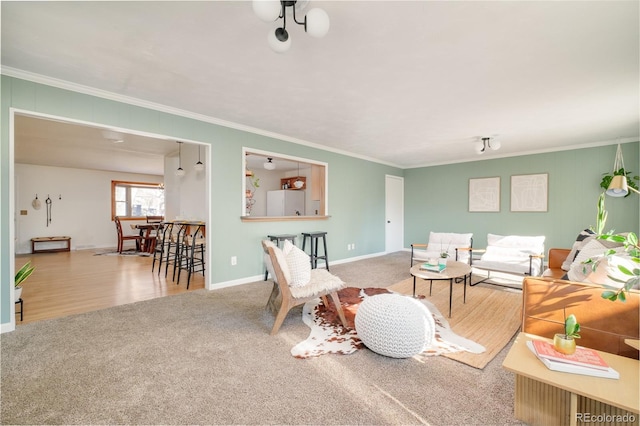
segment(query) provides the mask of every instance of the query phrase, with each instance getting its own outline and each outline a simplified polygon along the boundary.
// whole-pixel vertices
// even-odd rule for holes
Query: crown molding
[[[101,98],[162,112],[220,126],[288,142],[324,151],[347,156],[402,169],[402,166],[377,159],[326,146],[285,135],[205,115],[127,96],[99,89],[18,69],[5,66],[0,70],[0,74],[15,78]]]

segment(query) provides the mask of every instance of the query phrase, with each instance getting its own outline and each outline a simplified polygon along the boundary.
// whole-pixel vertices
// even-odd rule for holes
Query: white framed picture
[[[500,177],[488,177],[486,178],[469,178],[469,212],[500,212]]]
[[[540,174],[516,175],[511,175],[511,212],[548,212],[548,173],[542,173]]]

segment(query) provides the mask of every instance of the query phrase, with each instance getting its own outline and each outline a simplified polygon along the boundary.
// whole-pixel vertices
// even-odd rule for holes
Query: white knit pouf
[[[433,341],[435,334],[435,325],[432,315],[425,305],[411,297],[398,294],[381,294],[373,296],[366,297],[360,305],[355,315],[355,326],[358,337],[369,349],[379,354],[395,358],[407,358],[419,354]]]

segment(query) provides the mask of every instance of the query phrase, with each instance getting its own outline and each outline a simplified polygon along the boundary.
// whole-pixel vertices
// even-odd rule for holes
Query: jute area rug
[[[459,352],[443,354],[447,358],[453,359],[479,369],[483,369],[509,342],[519,329],[521,325],[522,291],[481,284],[474,287],[467,286],[466,303],[463,303],[463,283],[456,283],[453,287],[453,298],[451,318],[446,317],[453,332],[485,347],[486,351],[482,353]],[[424,295],[426,299],[432,303],[446,316],[449,311],[449,281],[434,281],[431,296],[429,296],[429,282],[417,279],[416,295]],[[401,293],[411,295],[413,290],[413,277],[390,286],[390,290]]]

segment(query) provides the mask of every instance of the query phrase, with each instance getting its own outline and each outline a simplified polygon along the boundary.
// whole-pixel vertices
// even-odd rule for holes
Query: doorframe
[[[9,267],[10,277],[15,277],[15,244],[16,226],[15,203],[16,190],[15,169],[15,115],[24,115],[44,119],[55,120],[76,125],[98,127],[112,130],[116,129],[121,132],[161,139],[173,139],[182,141],[187,143],[205,146],[206,211],[207,223],[212,224],[211,193],[211,163],[213,144],[167,135],[165,135],[108,125],[103,123],[97,123],[23,109],[9,107],[9,174],[8,178],[9,192]],[[15,303],[11,303],[15,296],[15,287],[10,284],[10,322],[2,324],[0,333],[14,331],[16,327],[15,310]],[[205,269],[205,289],[209,290],[213,289],[210,278],[210,267]],[[211,247],[212,232],[206,232],[206,246]],[[206,250],[207,264],[212,265],[212,250]]]
[[[389,253],[390,252],[396,251],[404,249],[404,177],[400,176],[386,174],[385,177],[385,252]],[[388,192],[388,182],[392,181],[397,181],[401,183],[402,187],[400,206],[400,224],[399,224],[402,236],[399,249],[398,250],[394,247],[389,247],[389,239],[387,233],[387,226],[388,220],[387,213],[389,210],[391,201]]]

